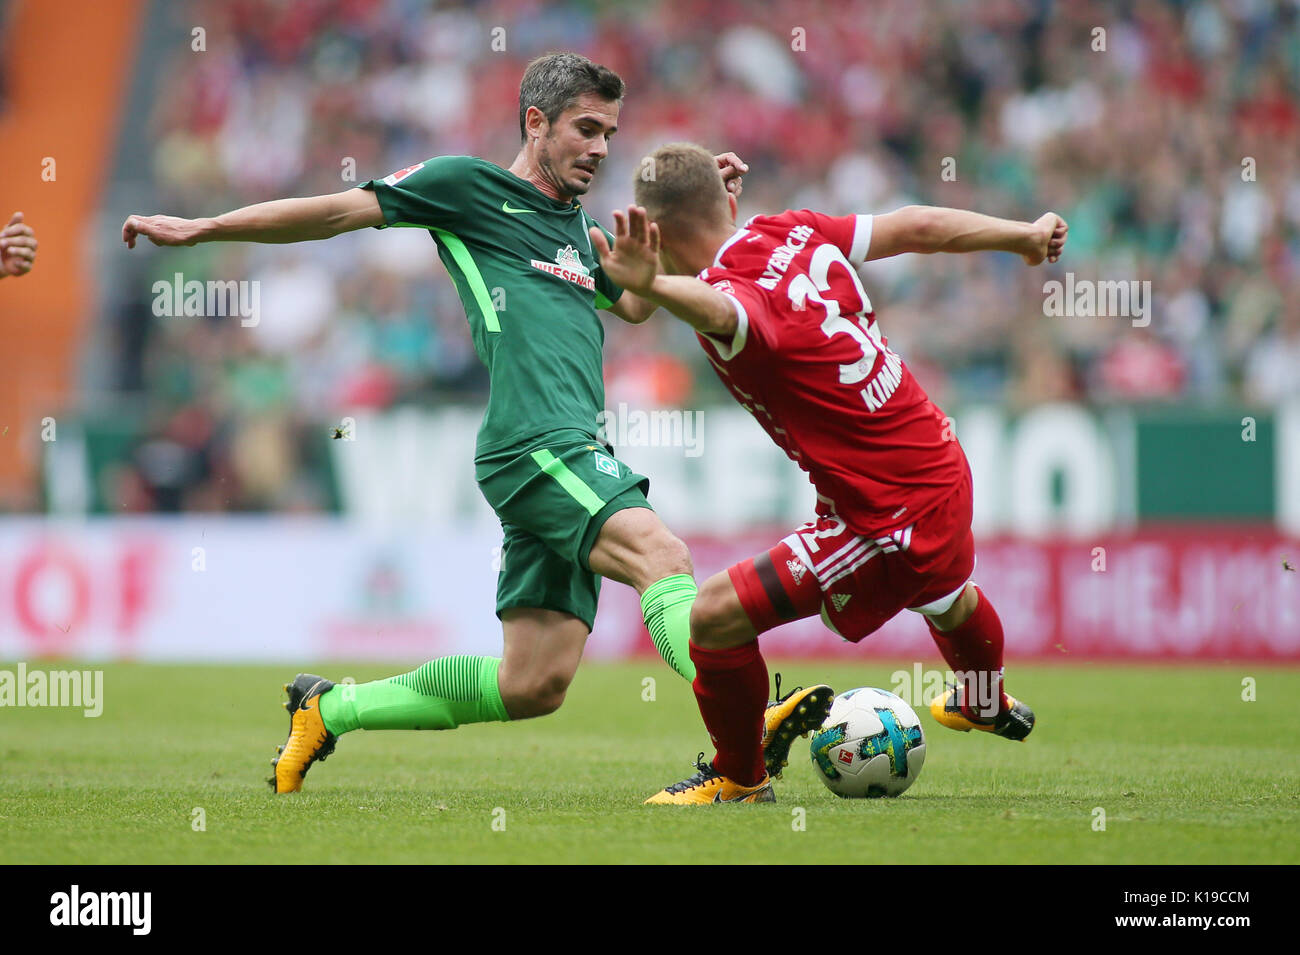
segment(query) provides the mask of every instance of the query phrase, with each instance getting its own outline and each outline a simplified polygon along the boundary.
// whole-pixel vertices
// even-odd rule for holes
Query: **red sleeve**
[[[736,331],[728,342],[711,335],[705,336],[722,360],[729,361],[745,350],[774,350],[776,345],[776,324],[772,321],[768,293],[749,280],[736,277],[723,269],[709,269],[699,275],[702,280],[728,297],[736,308],[738,322]]]
[[[808,210],[801,210],[797,215],[799,220],[810,225],[823,237],[838,247],[848,260],[855,266],[860,265],[865,261],[869,250],[872,227],[872,215],[830,216]]]

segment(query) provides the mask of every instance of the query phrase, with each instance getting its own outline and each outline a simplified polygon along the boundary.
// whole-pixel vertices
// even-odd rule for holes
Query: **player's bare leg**
[[[654,643],[664,660],[686,680],[694,681],[696,673],[688,651],[690,610],[697,592],[690,555],[686,546],[668,530],[653,510],[644,506],[617,511],[605,521],[588,556],[588,565],[595,574],[633,586],[640,595],[645,623]]]
[[[676,574],[693,574],[689,551],[685,544],[671,533],[652,509],[642,507],[624,509],[613,514],[604,522],[587,559],[592,571],[606,577],[632,586],[642,593],[664,577]]]
[[[558,710],[576,673],[590,632],[583,621],[570,614],[551,610],[514,608],[503,612],[504,652],[498,675],[499,692],[511,720],[543,716]]]
[[[957,683],[931,702],[931,715],[940,724],[959,731],[980,730],[1015,740],[1024,740],[1034,728],[1035,716],[1028,706],[1006,693],[1002,686],[1004,637],[1001,623],[991,603],[977,586],[968,582],[950,606],[944,607],[941,601],[927,609],[917,608],[925,617],[933,638],[949,667],[958,675]]]
[[[928,619],[941,631],[951,631],[967,622],[974,612],[979,602],[979,596],[978,589],[971,583],[967,583],[950,608],[940,613],[928,615]]]
[[[578,667],[589,631],[585,623],[571,614],[539,608],[509,608],[502,611],[504,657],[452,656],[435,659],[408,673],[360,685],[338,684],[311,674],[301,674],[287,686],[291,733],[272,763],[276,773],[269,781],[276,793],[298,792],[310,766],[332,754],[339,736],[357,729],[375,730],[392,729],[418,730],[451,729],[467,723],[501,721],[538,717],[558,710]]]
[[[572,614],[548,609],[511,607],[502,610],[504,657],[456,656],[434,659],[412,672],[360,685],[337,685],[314,675],[301,675],[289,686],[290,735],[275,761],[276,775],[271,782],[276,792],[297,792],[310,765],[332,753],[339,736],[357,729],[450,729],[466,723],[522,719],[546,715],[558,709],[576,672],[589,632],[587,624]],[[592,571],[634,586],[642,594],[647,623],[667,661],[689,679],[695,678],[688,651],[690,605],[696,593],[688,550],[648,508],[626,508],[607,518],[588,557]]]

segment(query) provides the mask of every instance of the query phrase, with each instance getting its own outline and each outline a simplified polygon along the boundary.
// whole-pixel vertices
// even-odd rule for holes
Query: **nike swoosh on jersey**
[[[537,210],[521,209],[516,209],[509,206],[508,200],[503,202],[502,209],[505,212],[513,214],[533,213]]]

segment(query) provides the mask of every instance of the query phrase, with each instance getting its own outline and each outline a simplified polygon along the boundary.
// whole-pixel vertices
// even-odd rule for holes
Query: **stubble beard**
[[[577,181],[567,181],[559,174],[551,157],[549,145],[551,141],[549,136],[541,145],[538,156],[538,164],[540,169],[552,183],[560,194],[568,198],[572,198],[586,194],[589,190],[591,184]],[[594,179],[595,170],[592,174]]]

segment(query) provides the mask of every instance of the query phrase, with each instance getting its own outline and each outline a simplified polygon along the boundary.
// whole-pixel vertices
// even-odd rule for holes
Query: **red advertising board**
[[[0,659],[71,658],[220,661],[347,659],[417,661],[451,653],[500,653],[502,634],[493,610],[500,532],[363,528],[331,519],[200,518],[74,522],[10,519],[0,523]],[[1182,526],[1072,540],[989,539],[979,542],[976,578],[1005,623],[1008,659],[1200,661],[1252,660],[1300,663],[1300,569],[1300,542],[1269,528]],[[927,630],[918,616],[906,611],[857,645],[845,644],[816,617],[773,630],[761,642],[768,656],[938,660]],[[587,657],[615,660],[654,652],[642,622],[639,601],[633,589],[607,581]],[[687,538],[700,581],[779,539],[777,531],[719,539]]]
[[[1110,658],[1175,661],[1266,660],[1300,662],[1300,541],[1282,536],[1272,528],[1181,526],[1102,534],[1086,540],[990,539],[978,542],[978,563],[974,578],[994,604],[1005,626],[1008,657],[1068,660]],[[926,628],[918,615],[905,612],[856,646],[839,639],[816,618],[796,622],[764,634],[761,644],[766,655],[852,659],[866,657],[938,657]],[[628,629],[641,631],[641,647],[652,653],[634,595],[619,586],[606,585],[592,649],[600,655],[599,642],[626,645]],[[768,548],[781,533],[726,540],[688,539],[699,580],[738,560]]]

